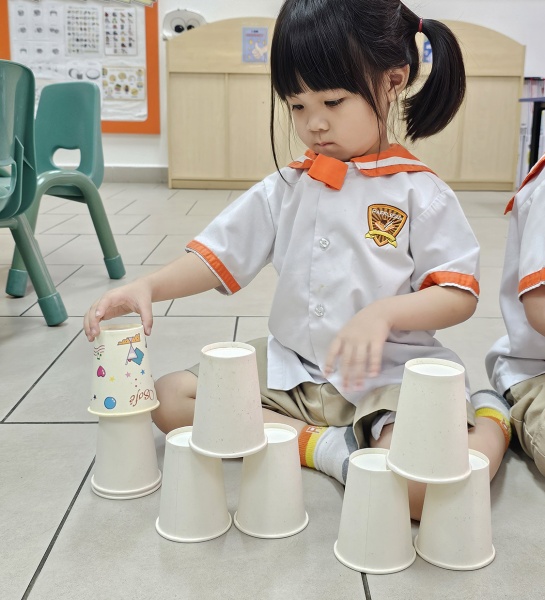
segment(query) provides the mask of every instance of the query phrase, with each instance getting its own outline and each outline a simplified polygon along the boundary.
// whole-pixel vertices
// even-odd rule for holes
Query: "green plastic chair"
[[[35,229],[41,198],[45,194],[51,195],[87,204],[103,254],[108,274],[111,279],[121,279],[126,273],[114,239],[98,188],[102,184],[104,169],[101,130],[100,95],[99,89],[95,83],[80,81],[46,85],[42,90],[35,121],[36,154],[38,177],[35,199],[26,214],[31,227]],[[5,291],[10,295],[20,297],[24,295],[27,283],[27,273],[20,255],[16,248]],[[53,161],[54,154],[59,149],[80,150],[80,165],[73,170],[59,168]]]
[[[7,179],[0,187],[0,227],[9,227],[38,297],[38,302],[47,324],[51,326],[60,324],[67,319],[67,314],[61,298],[54,285],[25,213],[32,203],[35,195],[37,184],[34,138],[34,117],[35,83],[33,73],[25,66],[9,61],[0,60],[0,165]]]

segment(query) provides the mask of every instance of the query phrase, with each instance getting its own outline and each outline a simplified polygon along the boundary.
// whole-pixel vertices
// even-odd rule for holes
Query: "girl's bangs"
[[[361,71],[358,75],[349,50],[349,41],[346,32],[344,36],[333,36],[331,28],[321,27],[305,35],[305,30],[290,31],[287,26],[274,40],[271,56],[271,75],[273,87],[280,98],[285,101],[288,97],[300,94],[307,90],[320,91],[335,89],[345,89],[353,93],[358,93],[357,81],[363,79]]]

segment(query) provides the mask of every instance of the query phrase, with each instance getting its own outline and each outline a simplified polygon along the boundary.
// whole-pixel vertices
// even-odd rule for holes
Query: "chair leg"
[[[19,250],[33,285],[38,297],[38,302],[48,326],[57,325],[65,321],[68,317],[65,307],[60,296],[55,287],[26,216],[22,214],[14,217],[18,226],[11,229],[12,235]]]
[[[85,198],[103,254],[106,267],[110,278],[113,279],[120,279],[125,275],[126,271],[116,245],[106,213],[98,190],[95,188],[91,190],[86,190]]]
[[[16,247],[13,256],[11,267],[9,271],[5,290],[7,294],[16,297],[24,297],[28,281],[28,274],[21,254],[17,246]],[[37,196],[29,208],[25,212],[26,218],[32,231],[35,231],[40,204],[41,196]]]

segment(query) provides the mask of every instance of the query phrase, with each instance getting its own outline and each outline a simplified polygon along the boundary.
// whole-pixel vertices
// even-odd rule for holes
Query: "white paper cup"
[[[100,417],[98,425],[97,450],[94,471],[91,481],[92,490],[99,496],[110,499],[133,499],[152,493],[161,486],[161,473],[158,466],[150,412],[143,413],[113,419]]]
[[[189,443],[196,452],[216,458],[232,458],[243,457],[263,449],[267,443],[264,428],[255,350],[251,345],[235,342],[225,342],[208,345],[203,348],[199,372],[192,435]]]
[[[404,373],[389,454],[387,460],[389,468],[404,477],[416,481],[428,483],[450,483],[468,478],[471,470],[469,465],[467,419],[464,367],[454,362],[439,359],[423,358],[408,361],[405,365]]]
[[[189,445],[192,427],[183,427],[172,431],[166,437],[165,455],[159,517],[156,522],[156,530],[160,535],[169,540],[179,542],[198,542],[212,539],[221,536],[230,528],[232,520],[227,508],[223,471],[221,459],[207,457],[194,452]]]
[[[474,570],[484,567],[492,562],[495,556],[495,551],[492,540],[489,468],[488,458],[479,452],[470,449],[469,453],[472,470],[469,478],[460,482],[447,485],[428,485],[425,498],[418,536],[415,539],[416,552],[427,562],[446,569],[459,570]]]
[[[334,546],[334,553],[338,560],[346,566],[357,571],[372,574],[384,574],[397,572],[407,568],[414,562],[416,555],[412,542],[411,523],[408,494],[407,481],[388,469],[386,462],[387,450],[376,448],[367,448],[351,453],[340,521],[338,538]]]
[[[268,440],[268,445],[261,452],[244,457],[239,498],[238,509],[234,516],[235,526],[244,533],[258,538],[280,538],[295,535],[307,526],[309,519],[304,506],[301,468],[298,449],[297,430],[287,425],[269,422],[264,427]]]
[[[116,417],[142,413],[151,411],[159,406],[152,376],[146,339],[142,324],[117,325],[102,325],[100,333],[95,339],[93,348],[91,398],[88,411],[101,417]]]

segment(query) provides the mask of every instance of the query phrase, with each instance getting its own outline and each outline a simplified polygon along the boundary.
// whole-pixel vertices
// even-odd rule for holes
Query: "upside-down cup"
[[[411,525],[407,481],[389,469],[386,462],[387,450],[376,448],[368,448],[353,452],[350,457],[338,536],[333,550],[337,559],[346,566],[357,571],[372,574],[387,574],[404,570],[414,562],[416,555],[412,541]]]
[[[156,530],[163,537],[169,540],[179,542],[198,542],[212,539],[221,536],[230,528],[232,520],[227,508],[223,471],[221,459],[208,457],[194,452],[189,445],[192,427],[183,427],[172,431],[166,437],[165,455],[159,517],[156,522]]]
[[[150,412],[142,413],[114,418],[99,418],[96,457],[91,484],[92,490],[99,496],[110,499],[133,499],[152,493],[161,486],[161,473],[158,466]]]
[[[263,449],[267,443],[264,427],[256,359],[254,346],[236,342],[223,342],[205,346],[201,352],[192,435],[189,443],[196,452],[216,458],[234,458],[243,457]]]
[[[245,457],[243,461],[242,475],[239,496],[238,509],[234,516],[235,526],[241,531],[251,536],[262,538],[281,538],[297,534],[307,526],[309,519],[304,507],[301,467],[300,465],[296,430],[288,425],[276,423],[267,423],[264,427],[268,442],[267,446],[259,452]]]
[[[446,569],[459,570],[475,570],[484,567],[492,562],[495,556],[495,551],[492,540],[489,468],[489,460],[484,454],[470,449],[469,454],[472,471],[468,479],[448,485],[428,485],[426,492],[418,536],[415,539],[416,552],[427,562]]]
[[[390,448],[387,458],[388,467],[398,474],[408,479],[426,483],[452,483],[469,477],[471,470],[469,465],[465,375],[464,367],[452,361],[429,358],[420,358],[408,361],[405,365],[399,400]]]
[[[152,411],[159,406],[152,376],[146,339],[142,324],[115,324],[111,325],[101,325],[101,330],[94,343],[92,367],[92,396],[88,411],[100,417],[119,417]]]

